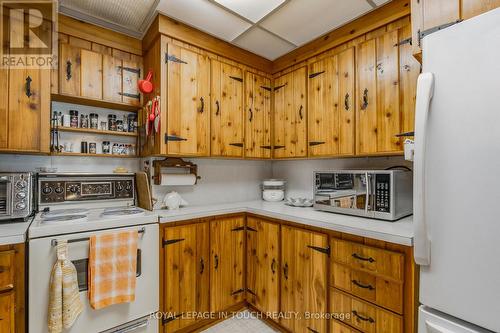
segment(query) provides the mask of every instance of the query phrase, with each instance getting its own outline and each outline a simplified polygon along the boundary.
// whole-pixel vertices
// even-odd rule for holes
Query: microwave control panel
[[[375,210],[379,212],[384,212],[389,213],[391,210],[390,204],[391,200],[390,195],[390,182],[391,174],[376,174],[375,187],[376,190],[375,195]]]

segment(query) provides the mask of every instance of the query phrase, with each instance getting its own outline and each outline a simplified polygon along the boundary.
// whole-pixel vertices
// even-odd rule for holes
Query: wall
[[[313,171],[340,169],[365,169],[363,168],[372,169],[379,168],[383,169],[397,165],[403,165],[412,168],[412,163],[405,161],[403,157],[398,156],[396,157],[382,157],[333,159],[298,160],[274,161],[272,165],[272,170],[273,178],[281,178],[287,180],[287,188],[286,196],[297,197],[305,197],[312,198],[313,192]]]

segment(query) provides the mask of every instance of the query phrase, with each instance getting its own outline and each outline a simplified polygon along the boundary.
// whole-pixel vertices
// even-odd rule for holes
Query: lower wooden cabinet
[[[15,333],[15,322],[14,318],[15,312],[14,310],[15,306],[14,292],[9,292],[0,294],[0,332],[5,333]]]
[[[25,333],[25,273],[24,269],[25,265],[25,248],[24,244],[17,244],[13,245],[4,245],[0,246],[0,333]]]
[[[245,297],[244,262],[245,255],[244,251],[245,233],[245,216],[223,218],[210,221],[210,245],[211,251],[210,265],[211,269],[210,274],[210,310],[213,312],[223,311],[240,302],[244,301]]]
[[[279,224],[270,222],[256,217],[247,217],[247,261],[246,270],[247,292],[247,301],[259,310],[265,313],[279,311],[279,278],[280,274],[279,251],[280,229]]]
[[[280,323],[291,332],[317,332],[322,333],[327,331],[327,319],[315,316],[327,313],[327,269],[329,248],[328,235],[287,226],[282,226],[282,268],[281,291],[281,311],[285,313],[297,313],[297,318],[282,319]]]
[[[163,235],[164,257],[164,310],[168,315],[164,321],[164,332],[174,332],[194,323],[194,318],[187,313],[204,312],[209,311],[209,241],[208,236],[209,226],[206,222],[181,226],[165,228]]]

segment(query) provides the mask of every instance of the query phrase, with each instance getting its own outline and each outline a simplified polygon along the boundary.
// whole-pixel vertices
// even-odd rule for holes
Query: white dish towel
[[[57,260],[53,267],[51,274],[49,293],[48,329],[49,333],[61,333],[64,328],[68,329],[72,326],[79,315],[83,310],[83,304],[80,299],[79,292],[76,268],[68,258],[68,246],[67,241],[58,241],[57,250]]]

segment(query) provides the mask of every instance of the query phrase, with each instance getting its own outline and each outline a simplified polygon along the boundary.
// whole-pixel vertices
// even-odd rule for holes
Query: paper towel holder
[[[190,174],[194,174],[196,178],[195,185],[198,179],[201,179],[201,177],[197,175],[197,165],[189,161],[185,161],[181,158],[168,157],[162,160],[154,160],[153,162],[154,174],[153,179],[155,185],[161,185],[161,168],[179,168],[188,169]]]

